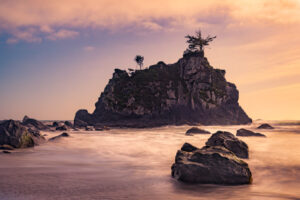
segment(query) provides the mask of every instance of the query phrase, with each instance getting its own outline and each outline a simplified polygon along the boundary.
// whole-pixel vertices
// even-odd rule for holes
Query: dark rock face
[[[59,125],[59,123],[55,121],[55,122],[52,123],[53,128],[54,127],[58,127]]]
[[[198,149],[198,148],[188,143],[183,143],[185,144],[181,147],[181,151],[190,152],[192,152]]]
[[[215,124],[223,125],[236,124],[245,124],[253,122],[238,104],[239,93],[235,85],[226,81],[224,70],[214,69],[203,55],[195,53],[190,55],[186,55],[176,63],[167,65],[163,61],[143,70],[138,70],[130,74],[123,70],[116,69],[112,77],[99,98],[94,112],[90,114],[85,110],[80,110],[75,114],[74,125],[77,127],[85,127],[88,125],[94,126],[98,125],[126,127],[149,127],[165,125],[198,124],[208,125]]]
[[[67,126],[65,125],[61,125],[63,126],[56,127],[56,130],[63,131],[68,130]]]
[[[206,143],[207,146],[222,146],[231,151],[238,157],[243,158],[248,158],[248,147],[246,143],[241,140],[240,140],[231,133],[228,132],[218,131],[211,136]]]
[[[210,132],[202,129],[200,129],[196,127],[193,127],[191,128],[186,131],[186,135],[199,134],[210,134]]]
[[[49,129],[49,127],[45,125],[41,122],[35,119],[31,118],[30,118],[26,115],[25,115],[22,121],[22,124],[25,126],[29,127],[33,129],[41,130],[45,130]]]
[[[273,129],[275,128],[270,125],[266,123],[265,124],[261,124],[258,128],[257,126],[257,129]]]
[[[256,133],[252,131],[245,129],[242,128],[242,129],[237,130],[237,131],[236,135],[239,136],[253,136],[266,137],[265,135],[260,133]]]
[[[200,149],[190,152],[179,150],[176,155],[175,159],[175,163],[171,166],[172,172],[172,176],[177,179],[184,182],[192,183],[215,184],[228,184],[232,185],[241,184],[247,184],[251,183],[252,179],[252,175],[247,163],[243,161],[238,158],[230,151],[223,147],[219,146],[206,146]]]
[[[39,131],[34,131],[31,129],[29,129],[21,124],[20,122],[12,120],[8,120],[3,122],[0,124],[0,145],[9,145],[14,148],[19,148],[32,147],[40,142],[44,140],[44,137],[40,135]]]
[[[64,137],[69,137],[69,134],[65,132],[57,136],[50,138],[49,141],[53,141]]]

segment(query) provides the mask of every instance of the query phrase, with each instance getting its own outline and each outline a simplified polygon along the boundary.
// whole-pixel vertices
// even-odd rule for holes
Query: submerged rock
[[[68,127],[65,125],[63,125],[55,128],[57,129],[55,130],[64,131],[68,130]]]
[[[265,123],[263,124],[262,124],[258,127],[256,128],[259,129],[273,129],[275,128],[270,125],[266,123]]]
[[[186,135],[199,134],[212,134],[210,132],[196,127],[193,127],[191,128],[186,131]]]
[[[30,118],[26,115],[25,115],[22,121],[22,123],[23,125],[33,129],[42,130],[47,130],[50,128],[41,122],[35,119],[31,118]]]
[[[222,146],[231,151],[238,157],[243,158],[248,158],[248,147],[246,143],[241,140],[240,140],[231,133],[228,132],[218,131],[211,136],[206,143],[207,146]]]
[[[21,148],[32,147],[40,142],[44,141],[44,137],[40,135],[39,131],[35,130],[29,129],[21,124],[20,122],[12,120],[6,120],[0,124],[0,145],[9,145],[13,147],[14,148]]]
[[[85,130],[88,131],[94,131],[95,130],[93,126],[86,126]]]
[[[82,127],[100,125],[114,127],[150,127],[166,125],[199,124],[207,125],[216,124],[222,125],[241,124],[251,123],[252,121],[243,110],[238,103],[239,93],[234,84],[226,81],[225,76],[225,71],[213,68],[205,57],[199,53],[194,53],[185,56],[173,64],[167,65],[162,62],[143,70],[138,70],[129,74],[125,70],[116,69],[97,102],[94,112],[91,114],[86,110],[78,110],[73,121],[76,127]]]
[[[172,172],[172,176],[178,180],[189,183],[216,184],[227,184],[231,185],[242,184],[248,184],[252,182],[252,175],[247,163],[238,158],[230,151],[223,147],[219,146],[204,146],[206,147],[189,152],[181,150],[178,151],[175,158],[175,163],[171,166]]]
[[[266,137],[265,135],[260,133],[256,133],[252,131],[245,129],[242,128],[242,129],[237,130],[237,131],[236,135],[239,136],[253,136]]]
[[[59,139],[63,137],[69,137],[69,134],[65,132],[57,136],[50,138],[49,141],[53,141]]]

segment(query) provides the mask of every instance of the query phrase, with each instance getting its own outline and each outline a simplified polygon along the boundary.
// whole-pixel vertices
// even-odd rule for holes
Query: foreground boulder
[[[50,128],[41,122],[35,119],[31,118],[30,118],[26,115],[25,115],[22,121],[22,123],[23,125],[33,129],[42,130],[47,130]]]
[[[41,142],[44,140],[44,137],[40,135],[39,131],[34,131],[31,129],[29,129],[21,124],[20,122],[12,120],[6,120],[0,124],[0,145],[2,145],[2,147],[6,145],[8,145],[14,148],[21,148],[32,147]]]
[[[270,125],[266,123],[265,123],[263,124],[262,124],[258,127],[256,128],[259,129],[273,129],[275,128]]]
[[[53,141],[64,137],[69,137],[69,134],[65,132],[57,136],[50,138],[49,141]]]
[[[231,151],[238,157],[243,158],[248,158],[248,147],[246,143],[241,140],[240,140],[231,133],[228,132],[218,131],[211,136],[206,143],[207,146],[222,146]]]
[[[191,128],[186,131],[186,135],[199,134],[212,134],[210,132],[196,127],[193,127]]]
[[[249,136],[253,136],[266,137],[265,135],[260,133],[256,133],[252,131],[245,129],[242,128],[242,129],[237,130],[237,131],[236,135],[239,136],[245,136],[243,137]]]
[[[204,146],[206,147],[189,152],[181,150],[178,151],[175,158],[175,163],[171,166],[172,172],[172,176],[178,180],[189,183],[216,184],[227,184],[231,185],[242,184],[248,184],[252,182],[252,175],[247,163],[238,158],[230,151],[223,147],[219,146]]]

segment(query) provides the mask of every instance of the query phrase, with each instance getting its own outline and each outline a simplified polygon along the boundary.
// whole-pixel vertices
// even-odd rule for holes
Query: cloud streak
[[[11,43],[21,40],[28,42],[40,42],[44,38],[53,40],[71,38],[77,37],[80,32],[75,30],[88,28],[97,29],[97,28],[111,30],[115,31],[127,27],[134,27],[133,31],[137,31],[137,29],[155,31],[163,31],[175,29],[179,27],[213,27],[220,26],[230,29],[234,29],[259,24],[286,25],[291,25],[300,24],[299,2],[295,0],[258,0],[248,1],[244,0],[238,1],[229,0],[221,1],[214,0],[208,1],[191,0],[188,2],[179,0],[153,1],[130,0],[126,1],[108,0],[54,0],[50,1],[32,0],[2,0],[0,8],[0,30],[14,36],[6,42]]]

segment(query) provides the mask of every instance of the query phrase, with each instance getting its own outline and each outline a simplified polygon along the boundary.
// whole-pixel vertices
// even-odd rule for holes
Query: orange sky
[[[155,64],[159,60],[163,60],[169,63],[176,61],[185,49],[184,35],[193,33],[195,29],[201,28],[204,32],[217,36],[211,47],[206,50],[206,54],[210,62],[214,67],[227,69],[226,78],[237,85],[240,92],[240,104],[253,119],[300,119],[300,11],[300,0],[294,0],[214,0],[210,1],[192,0],[153,1],[131,0],[124,1],[104,0],[53,0],[49,1],[37,0],[2,0],[0,6],[0,59],[2,59],[2,76],[0,82],[0,119],[7,118],[20,118],[25,114],[41,119],[72,119],[77,109],[86,108],[92,112],[94,108],[94,104],[112,73],[114,67],[126,68],[135,64],[131,61],[135,54],[141,52],[145,57],[145,65]],[[28,66],[29,75],[24,75],[18,70],[12,70],[23,64]],[[57,70],[47,74],[48,82],[41,78],[44,70],[50,70],[55,68]],[[36,52],[50,56],[27,55],[33,48],[40,49]],[[61,50],[63,55],[55,55],[55,51],[47,52],[50,48]],[[109,45],[105,44],[104,36],[112,40]],[[44,62],[49,69],[36,67]],[[20,84],[13,81],[15,77],[19,77]],[[58,72],[69,74],[61,78]],[[61,87],[69,88],[68,92],[62,91]],[[112,52],[116,53],[115,57],[110,56]],[[86,81],[78,82],[79,77]],[[85,74],[85,78],[79,76]],[[81,88],[80,92],[75,88]]]

